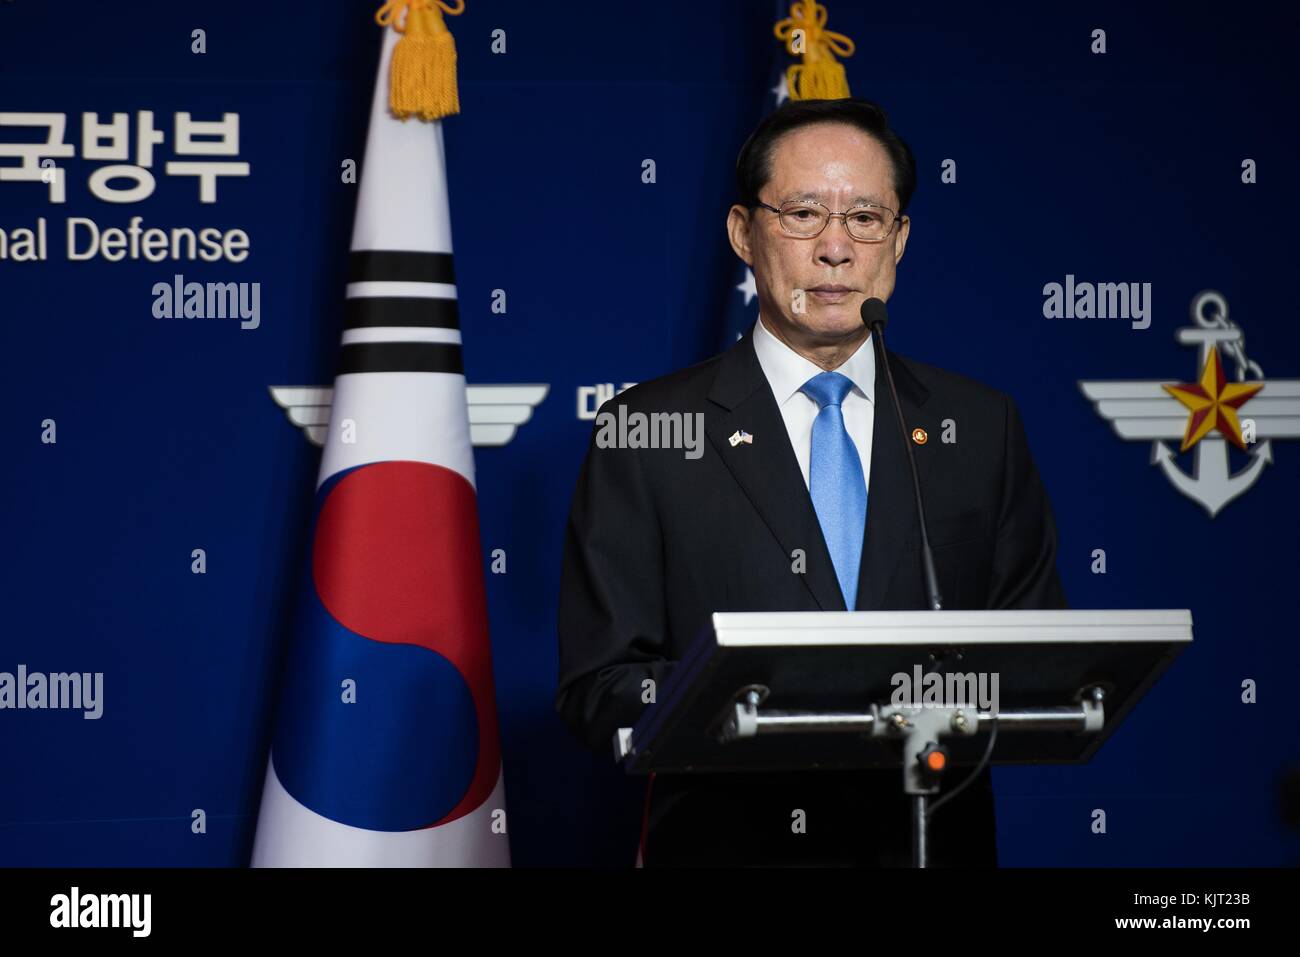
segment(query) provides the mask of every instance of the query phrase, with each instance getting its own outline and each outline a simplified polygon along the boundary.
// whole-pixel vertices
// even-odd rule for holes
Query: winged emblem
[[[466,385],[471,444],[482,447],[503,446],[512,440],[518,428],[530,419],[535,407],[544,400],[549,390],[549,384],[505,384],[501,385]],[[302,429],[310,442],[318,447],[323,446],[328,427],[334,388],[321,386],[268,386],[271,397],[286,413],[291,422]]]

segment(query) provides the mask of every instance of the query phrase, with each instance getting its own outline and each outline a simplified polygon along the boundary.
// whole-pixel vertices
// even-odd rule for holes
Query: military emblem
[[[1158,466],[1177,491],[1204,506],[1211,518],[1254,485],[1273,461],[1271,441],[1300,437],[1300,379],[1266,379],[1263,369],[1246,355],[1244,333],[1238,324],[1229,319],[1227,302],[1220,293],[1209,289],[1195,296],[1190,307],[1193,326],[1175,330],[1179,343],[1200,348],[1194,381],[1080,381],[1078,386],[1122,439],[1152,442],[1151,464]],[[1194,458],[1191,475],[1181,469],[1169,441],[1178,441],[1178,454],[1192,451]],[[1249,461],[1233,473],[1229,445],[1247,454]],[[1227,382],[1220,353],[1220,345],[1234,365],[1235,382]]]

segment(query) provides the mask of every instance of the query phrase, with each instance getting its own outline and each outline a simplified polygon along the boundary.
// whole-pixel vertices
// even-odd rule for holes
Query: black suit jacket
[[[592,748],[610,748],[617,727],[634,725],[644,709],[642,682],[651,677],[659,689],[715,611],[845,610],[834,568],[775,398],[754,352],[751,330],[721,356],[633,387],[606,402],[600,411],[703,413],[706,437],[702,457],[689,460],[680,449],[599,448],[594,434],[576,486],[565,541],[559,608],[560,668],[556,708],[572,731]],[[1056,536],[1050,506],[1029,452],[1019,413],[1010,398],[967,377],[888,353],[907,430],[924,429],[929,440],[914,447],[941,591],[947,609],[1053,608],[1066,606],[1055,568]],[[884,372],[877,362],[866,524],[856,609],[920,609],[927,608],[918,550],[919,530],[907,464]],[[874,781],[876,800],[901,790],[898,773],[821,771],[782,775],[658,776],[652,788],[650,852],[659,822],[663,845],[672,844],[666,820],[675,815],[678,835],[707,832],[722,856],[740,857],[769,842],[751,820],[726,837],[715,819],[748,788],[745,807],[754,808],[753,790],[841,796],[849,789],[851,806]],[[971,821],[992,841],[992,801],[986,772]],[[935,815],[960,818],[964,794]],[[732,446],[727,438],[739,429],[751,433],[753,441]],[[806,572],[792,572],[796,548],[806,555]],[[787,808],[773,834],[783,841],[790,819]],[[868,849],[860,857],[886,859]],[[689,812],[692,792],[700,813]]]

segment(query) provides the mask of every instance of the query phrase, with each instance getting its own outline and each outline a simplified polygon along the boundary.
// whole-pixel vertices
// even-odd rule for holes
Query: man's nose
[[[842,217],[833,217],[818,238],[816,251],[817,261],[833,266],[840,266],[850,261],[853,256],[854,240],[849,236]]]

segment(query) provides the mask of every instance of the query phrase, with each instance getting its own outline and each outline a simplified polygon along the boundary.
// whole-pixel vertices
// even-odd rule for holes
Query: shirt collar
[[[756,321],[752,335],[755,352],[779,406],[783,406],[812,377],[825,371],[810,360],[796,352],[770,332],[760,319]],[[849,359],[835,370],[852,380],[855,391],[874,404],[875,364],[873,338],[869,335]]]

